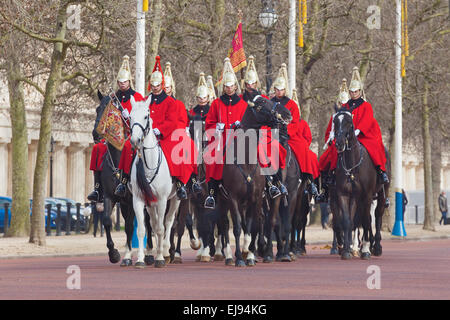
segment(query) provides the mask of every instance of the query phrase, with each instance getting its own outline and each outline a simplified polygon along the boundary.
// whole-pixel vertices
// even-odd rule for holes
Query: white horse
[[[144,238],[145,234],[144,215],[144,207],[150,215],[150,224],[156,236],[156,248],[155,267],[164,267],[169,258],[170,238],[170,234],[176,213],[180,203],[176,195],[176,187],[172,180],[167,162],[158,140],[153,131],[149,108],[151,101],[149,96],[146,101],[136,102],[132,96],[130,100],[132,107],[132,111],[130,115],[131,135],[130,141],[138,153],[132,165],[129,185],[133,196],[133,207],[135,212],[137,223],[137,236],[139,244],[138,255],[135,267],[142,268],[145,266],[144,259]],[[170,207],[165,215],[167,205]]]

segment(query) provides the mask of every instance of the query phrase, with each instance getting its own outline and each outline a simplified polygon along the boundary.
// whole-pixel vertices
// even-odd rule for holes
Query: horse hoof
[[[382,254],[382,248],[381,246],[379,247],[374,247],[373,251],[373,255],[376,256],[381,256]]]
[[[352,256],[350,252],[343,252],[341,255],[341,259],[344,260],[348,260],[352,259]]]
[[[215,256],[214,254],[214,261],[222,261],[226,258],[224,256],[220,254],[216,254]]]
[[[142,269],[146,268],[145,267],[145,263],[143,262],[136,262],[135,264],[135,268]]]
[[[360,257],[361,254],[359,250],[352,250],[351,253],[353,257]]]
[[[108,252],[110,262],[115,264],[119,262],[121,257],[119,251],[117,249],[113,249],[113,250]]]
[[[165,267],[166,263],[165,260],[156,260],[154,266],[156,268],[161,268]]]
[[[173,263],[176,264],[182,264],[182,258],[177,256],[175,257],[174,258]]]
[[[233,264],[233,259],[231,258],[227,258],[229,259],[225,259],[225,265],[230,266],[234,265]]]
[[[273,258],[270,256],[266,256],[265,258],[264,256],[263,263],[273,263]]]
[[[236,260],[235,266],[238,267],[245,267],[246,265],[244,261],[245,260]]]
[[[197,239],[194,239],[190,241],[190,247],[194,250],[198,250],[201,246],[201,242]]]
[[[285,254],[287,255],[283,255],[281,258],[281,262],[291,262],[292,260],[290,256],[291,255]]]
[[[248,252],[242,252],[242,256],[244,260],[246,260],[248,255]]]
[[[210,262],[211,257],[208,255],[206,256],[201,256],[200,261],[201,262]]]
[[[330,253],[330,255],[338,255],[339,253],[338,249],[336,248],[331,248]]]
[[[256,265],[256,263],[254,259],[247,259],[246,261],[246,265],[250,267],[252,267]]]
[[[153,255],[146,255],[144,258],[144,263],[145,261],[146,265],[150,265],[149,266],[153,264],[155,262],[154,257]]]
[[[366,252],[363,252],[360,257],[362,260],[370,260],[371,256],[370,253]]]
[[[132,260],[130,259],[123,259],[120,265],[121,267],[125,267],[132,266]]]
[[[201,258],[201,256],[196,256],[196,257],[195,261],[198,262],[200,262]]]
[[[170,263],[171,259],[170,256],[166,256],[165,258],[164,256],[164,260],[166,264]]]
[[[296,261],[296,255],[292,252],[290,252],[289,255],[292,261]]]

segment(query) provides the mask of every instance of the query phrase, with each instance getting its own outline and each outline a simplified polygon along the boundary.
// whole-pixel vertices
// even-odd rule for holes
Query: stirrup
[[[272,198],[270,199],[274,199],[282,195],[282,194],[279,188],[272,184],[269,188],[269,196]]]
[[[319,194],[317,188],[317,187],[314,182],[311,182],[310,184],[311,194],[315,197],[317,197]]]
[[[180,183],[177,183],[177,189],[176,193],[179,200],[185,200],[189,197],[187,197],[187,192],[185,186]]]
[[[204,208],[209,209],[215,209],[215,200],[213,196],[211,195],[210,195],[205,199]]]
[[[202,192],[202,188],[199,182],[194,178],[193,180],[192,178],[192,187],[191,189],[194,194],[201,194]]]

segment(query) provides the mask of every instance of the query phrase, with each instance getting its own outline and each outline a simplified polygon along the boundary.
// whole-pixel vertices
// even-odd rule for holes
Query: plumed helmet
[[[171,86],[172,88],[172,94],[175,98],[176,91],[175,87],[175,83],[173,77],[171,69],[171,64],[170,62],[166,62],[165,66],[164,75],[165,86]]]
[[[209,89],[208,89],[205,77],[205,75],[203,72],[201,73],[200,74],[197,89],[196,96],[200,98],[204,98],[209,97]]]
[[[244,83],[252,84],[255,83],[258,89],[261,87],[257,71],[256,70],[255,64],[254,61],[254,56],[250,55],[249,60],[244,77]]]
[[[217,98],[214,85],[213,78],[210,74],[209,76],[208,74],[206,84],[208,89],[210,101],[210,103],[215,99]]]
[[[361,90],[361,95],[364,100],[366,100],[364,90],[363,83],[360,76],[359,72],[358,67],[355,66],[353,69],[352,74],[352,78],[350,83],[349,90],[352,91]]]
[[[292,91],[292,100],[297,104],[299,112],[300,118],[301,116],[301,111],[298,97],[296,88],[293,88]]]
[[[222,95],[224,86],[230,86],[234,84],[235,84],[237,88],[236,93],[240,95],[241,92],[238,80],[235,74],[231,63],[229,58],[228,57],[224,59],[224,64],[222,76],[222,84],[218,86],[219,96]]]
[[[130,81],[130,85],[132,88],[132,80],[129,62],[129,56],[125,55],[123,58],[122,64],[117,76],[117,81],[121,82]]]
[[[150,80],[148,84],[147,90],[150,91],[151,89],[151,85],[156,86],[161,84],[163,87],[164,89],[164,77],[162,73],[162,70],[160,60],[160,56],[156,56],[155,59],[155,64],[152,73],[150,77]]]
[[[347,87],[347,82],[346,78],[343,78],[339,94],[337,103],[338,105],[341,104],[341,105],[347,103],[350,98],[348,91],[349,91]]]
[[[289,85],[287,73],[287,67],[285,63],[283,63],[280,68],[278,74],[278,75],[273,84],[273,87],[276,89],[281,90],[285,89],[286,91],[286,96],[290,97],[289,96],[290,92],[289,87]]]

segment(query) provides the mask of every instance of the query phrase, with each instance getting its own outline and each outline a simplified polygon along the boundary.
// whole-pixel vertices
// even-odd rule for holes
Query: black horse
[[[265,215],[266,220],[264,234],[267,239],[262,262],[269,263],[273,262],[273,255],[272,234],[275,234],[277,242],[277,248],[276,261],[291,262],[293,257],[290,255],[291,247],[290,242],[295,212],[299,211],[302,203],[303,192],[306,187],[306,179],[302,179],[302,172],[299,164],[292,150],[286,141],[283,145],[287,151],[286,167],[282,174],[284,183],[288,191],[288,196],[284,198],[278,197],[279,198],[269,200],[268,210],[266,210]]]
[[[131,244],[134,227],[134,215],[132,196],[128,189],[125,197],[121,198],[114,195],[115,190],[120,181],[117,168],[120,160],[121,152],[109,143],[107,143],[107,150],[103,162],[103,168],[101,172],[101,183],[103,188],[104,200],[104,207],[103,224],[106,234],[109,259],[111,263],[118,263],[121,257],[119,252],[115,247],[111,236],[112,224],[111,214],[116,203],[120,203],[120,207],[122,215],[125,221],[125,230],[127,237],[127,246],[130,251],[132,250]],[[100,105],[96,109],[96,118],[93,133],[94,141],[100,141],[99,135],[96,130],[99,122],[107,105],[111,100],[110,96],[103,96],[99,90],[98,97],[100,101]],[[120,266],[128,266],[132,265],[131,259],[124,259]],[[151,249],[152,245],[151,236],[147,236],[147,244]],[[149,219],[145,219],[149,235],[151,235],[151,231],[149,223]],[[152,256],[146,257],[147,264],[152,262]]]
[[[336,170],[336,181],[335,192],[330,189],[330,206],[333,213],[333,227],[338,245],[342,246],[341,259],[351,259],[350,245],[352,241],[352,231],[358,227],[363,226],[363,243],[361,253],[361,259],[370,259],[371,252],[376,256],[382,255],[381,238],[381,226],[389,185],[384,185],[379,181],[376,169],[365,147],[360,143],[355,135],[351,110],[343,108],[336,111],[334,118],[334,130],[338,159]],[[375,212],[375,220],[376,231],[374,239],[372,233],[370,209],[375,194],[378,203]],[[389,155],[385,149],[387,161],[387,174],[390,175],[390,164]]]
[[[223,184],[224,192],[220,193],[219,202],[225,203],[230,210],[233,223],[233,232],[236,244],[235,253],[236,260],[235,264],[238,268],[245,265],[240,246],[241,228],[247,236],[251,233],[251,240],[249,246],[249,257],[247,257],[247,265],[251,266],[255,264],[255,258],[250,255],[255,253],[256,247],[255,243],[257,234],[263,234],[263,222],[262,202],[263,194],[266,183],[266,179],[256,158],[257,150],[257,144],[259,140],[257,133],[262,126],[275,127],[280,121],[285,122],[291,121],[291,115],[288,109],[258,95],[249,104],[240,123],[240,128],[227,140],[226,159],[223,170]],[[264,246],[264,238],[260,236],[258,246]],[[256,142],[254,139],[252,144],[252,132],[256,134]],[[242,151],[240,147],[240,143],[245,143]],[[252,227],[252,223],[256,223],[258,227]],[[223,210],[226,214],[227,210]]]

